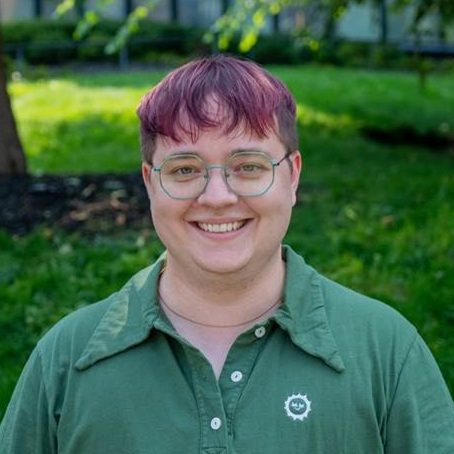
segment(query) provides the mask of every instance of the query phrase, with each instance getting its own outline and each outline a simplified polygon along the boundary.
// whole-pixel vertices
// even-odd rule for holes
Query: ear
[[[291,154],[290,158],[292,166],[291,171],[291,183],[293,194],[293,206],[296,202],[296,196],[300,178],[301,170],[302,172],[303,159],[300,152],[297,150]]]
[[[151,199],[152,195],[154,192],[154,188],[152,182],[151,176],[152,172],[152,168],[150,164],[146,162],[142,162],[142,176],[147,192],[149,199]]]

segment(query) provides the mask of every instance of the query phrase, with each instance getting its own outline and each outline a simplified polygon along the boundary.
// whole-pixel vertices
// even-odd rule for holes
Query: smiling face
[[[292,163],[291,167],[285,161],[275,169],[274,183],[265,194],[255,197],[241,197],[231,192],[225,182],[222,169],[214,168],[210,172],[211,176],[204,192],[196,198],[188,200],[175,200],[163,191],[159,182],[159,174],[153,171],[149,163],[143,163],[143,177],[150,200],[153,222],[158,235],[168,250],[168,266],[178,267],[182,270],[201,270],[213,273],[232,273],[249,270],[253,273],[258,272],[272,260],[280,260],[280,246],[289,224],[301,167],[301,157],[297,151],[289,157]],[[217,130],[208,130],[201,133],[194,143],[188,138],[182,142],[165,141],[158,139],[153,159],[153,163],[158,167],[167,157],[182,153],[192,153],[198,155],[209,165],[223,165],[231,155],[239,150],[257,150],[267,154],[273,160],[280,160],[287,151],[274,133],[263,139],[244,134],[222,134]]]

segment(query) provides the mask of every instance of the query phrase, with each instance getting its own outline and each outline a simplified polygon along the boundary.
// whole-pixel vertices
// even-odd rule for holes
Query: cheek
[[[269,229],[269,233],[276,232],[280,232],[287,229],[289,223],[292,210],[293,200],[292,192],[286,191],[276,191],[276,193],[272,194],[272,199],[266,200],[257,200],[257,204],[255,206],[255,211],[260,214],[260,217],[267,220],[266,224],[266,228]]]
[[[151,217],[153,226],[156,233],[159,238],[164,245],[168,248],[169,246],[169,240],[173,237],[178,238],[178,235],[172,234],[172,232],[176,227],[172,227],[172,223],[170,219],[166,210],[162,210],[155,204],[151,203]]]
[[[286,231],[290,222],[292,211],[293,206],[295,203],[295,194],[293,190],[290,185],[285,185],[276,195],[274,210],[273,217],[274,215],[274,220],[279,229]]]
[[[147,185],[147,192],[150,199],[156,199],[160,197],[162,192],[159,181],[157,178],[151,178]]]
[[[293,192],[292,190],[292,196],[291,194],[292,199],[292,203],[291,206],[294,207],[297,201],[297,194],[295,189]]]
[[[161,228],[165,225],[171,224],[172,216],[172,210],[167,204],[163,203],[162,198],[158,195],[154,194],[150,199],[151,216],[153,221],[153,223],[156,229]]]
[[[184,228],[184,215],[187,209],[186,203],[176,201],[169,199],[164,194],[156,194],[150,199],[151,215],[154,227],[158,235],[164,243],[164,238],[169,237],[175,238],[178,235],[173,232]]]

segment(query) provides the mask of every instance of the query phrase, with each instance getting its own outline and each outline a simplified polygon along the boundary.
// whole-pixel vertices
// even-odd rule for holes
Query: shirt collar
[[[288,246],[282,246],[283,258],[286,262],[286,280],[282,306],[276,312],[273,317],[278,325],[288,333],[293,343],[306,352],[321,359],[329,366],[338,372],[343,372],[345,368],[336,342],[330,327],[325,307],[325,301],[322,288],[321,276],[311,267],[307,265],[302,257],[297,254]]]
[[[157,288],[160,272],[165,261],[165,252],[153,265],[144,269],[135,275],[121,290],[110,297],[112,301],[88,342],[82,354],[74,366],[79,370],[84,370],[101,360],[114,355],[142,342],[149,337],[151,331],[160,319],[157,297]],[[338,372],[342,372],[345,368],[327,318],[321,286],[321,277],[316,271],[305,263],[303,259],[288,246],[283,246],[283,257],[287,264],[286,279],[283,304],[273,317],[277,324],[287,332],[293,343],[307,353],[319,358]]]
[[[160,273],[165,260],[165,253],[152,265],[142,270],[131,278],[119,292],[111,295],[112,301],[89,340],[82,354],[74,366],[79,370],[84,370],[102,359],[112,356],[144,341],[149,335],[159,317],[159,306],[157,300],[157,287]]]

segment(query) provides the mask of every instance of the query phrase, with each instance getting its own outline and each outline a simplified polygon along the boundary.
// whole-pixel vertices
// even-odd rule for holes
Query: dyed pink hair
[[[220,128],[226,135],[240,130],[255,135],[261,138],[266,137],[272,132],[276,133],[289,153],[298,148],[295,118],[296,107],[293,97],[283,83],[254,62],[224,55],[216,55],[192,61],[173,71],[143,97],[137,111],[140,121],[141,144],[142,154],[145,161],[151,162],[157,137],[169,138],[177,142],[181,141],[183,136],[190,137],[194,142],[202,130]],[[208,108],[209,101],[214,101],[218,108],[217,114]]]

